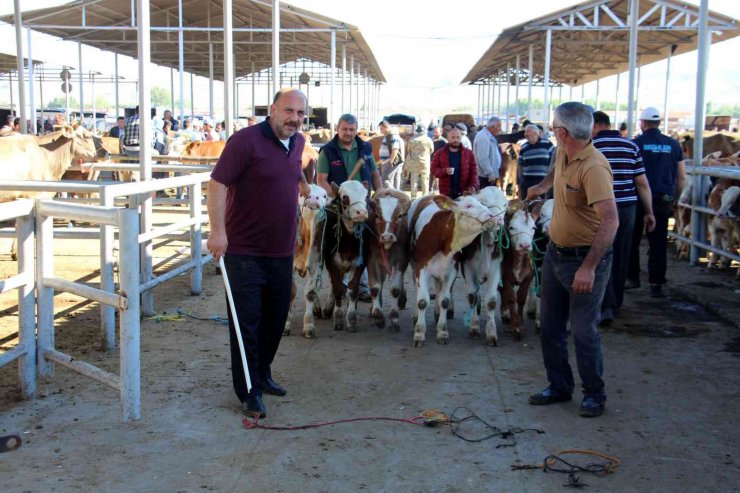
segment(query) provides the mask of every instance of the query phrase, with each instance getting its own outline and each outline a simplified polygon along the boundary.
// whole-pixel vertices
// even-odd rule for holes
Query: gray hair
[[[542,136],[542,132],[539,126],[535,124],[528,124],[527,126],[526,124],[525,130],[527,129],[531,129],[535,131],[540,136]]]
[[[347,123],[349,125],[353,125],[358,126],[358,121],[357,117],[351,114],[347,113],[340,116],[337,125],[338,128],[341,124],[343,122]]]
[[[578,102],[565,102],[554,109],[554,119],[558,120],[561,126],[565,128],[576,140],[588,140],[592,137],[593,121],[593,110],[588,106]]]
[[[498,117],[494,116],[490,118],[489,119],[486,124],[486,127],[488,127],[494,124],[495,123],[500,123],[501,121],[502,120]]]

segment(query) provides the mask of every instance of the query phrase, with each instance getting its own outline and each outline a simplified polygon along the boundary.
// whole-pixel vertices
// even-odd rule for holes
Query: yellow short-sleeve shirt
[[[591,205],[600,201],[614,199],[612,171],[608,162],[601,152],[590,143],[570,161],[563,149],[558,149],[553,185],[554,199],[554,208],[550,231],[550,239],[559,246],[568,247],[591,246],[601,221]]]

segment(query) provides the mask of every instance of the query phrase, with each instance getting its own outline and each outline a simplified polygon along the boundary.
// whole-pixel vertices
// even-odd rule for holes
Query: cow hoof
[[[407,298],[406,291],[402,290],[398,298],[398,307],[401,309],[406,309],[407,303]]]
[[[399,333],[400,331],[400,323],[398,318],[391,318],[391,322],[390,324],[391,328],[394,332]]]
[[[334,321],[333,328],[336,331],[340,331],[344,329],[344,324],[342,320],[336,320],[338,321]]]
[[[419,348],[424,346],[424,340],[418,339],[414,339],[413,343],[413,347]]]
[[[446,319],[448,320],[452,320],[454,317],[454,311],[453,309],[449,309],[446,313]]]
[[[311,339],[316,338],[315,333],[313,328],[309,328],[311,329],[304,329],[302,334],[304,338]]]
[[[528,319],[533,320],[537,319],[536,318],[536,312],[532,311],[528,311],[527,314]]]
[[[440,344],[447,345],[449,342],[449,335],[445,333],[443,334],[439,334],[436,339],[437,343]]]
[[[323,315],[321,307],[315,304],[312,310],[312,314],[315,319],[322,319]]]
[[[347,327],[347,331],[351,333],[355,333],[357,332],[357,328],[356,325],[348,325]]]
[[[285,336],[289,336],[291,333],[291,329],[290,327],[286,327],[283,332],[284,337]]]
[[[497,337],[493,336],[487,336],[486,341],[487,345],[493,347],[498,347]]]
[[[471,329],[468,333],[468,337],[471,339],[480,339],[481,335],[480,331],[478,330]]]

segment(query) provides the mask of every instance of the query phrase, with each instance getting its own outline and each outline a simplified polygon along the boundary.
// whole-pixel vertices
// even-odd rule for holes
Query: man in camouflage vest
[[[416,195],[417,186],[420,179],[421,183],[422,196],[429,193],[429,183],[431,156],[434,151],[434,145],[431,139],[427,136],[423,125],[418,125],[414,136],[409,140],[407,158],[405,166],[410,176],[410,193],[412,200]]]

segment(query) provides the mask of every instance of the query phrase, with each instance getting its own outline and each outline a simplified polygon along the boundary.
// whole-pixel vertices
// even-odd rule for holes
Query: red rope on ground
[[[445,414],[440,411],[434,410],[424,411],[421,415],[410,418],[398,418],[378,416],[351,418],[303,425],[291,426],[277,426],[263,425],[259,423],[259,416],[255,416],[251,421],[249,417],[242,420],[246,429],[255,429],[278,430],[288,431],[293,430],[304,430],[345,423],[361,421],[386,421],[404,423],[425,426],[436,426],[449,423],[449,419]]]

